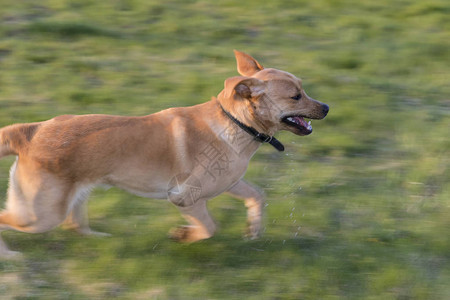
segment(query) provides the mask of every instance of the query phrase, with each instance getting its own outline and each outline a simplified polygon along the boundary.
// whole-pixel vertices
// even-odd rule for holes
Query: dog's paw
[[[90,236],[101,237],[111,237],[112,235],[112,234],[101,232],[90,230],[91,231],[87,234]]]
[[[191,243],[206,239],[207,239],[213,236],[213,234],[207,232],[196,226],[192,226],[186,225],[184,226],[180,226],[171,230],[169,233],[169,237],[176,241],[183,243]]]
[[[76,229],[75,231],[80,234],[83,235],[87,236],[102,237],[111,237],[112,235],[108,233],[99,232],[92,230],[89,228],[84,228],[82,229]]]
[[[173,228],[169,233],[169,237],[174,240],[178,242],[186,243],[188,242],[192,242],[191,235],[192,237],[193,228],[190,226],[178,226],[180,227]]]
[[[257,223],[252,223],[248,224],[246,233],[245,234],[245,238],[250,240],[254,240],[259,238],[261,235],[261,225],[258,221]]]
[[[8,250],[3,250],[5,251],[0,251],[0,260],[22,260],[23,258],[23,254],[20,252]]]

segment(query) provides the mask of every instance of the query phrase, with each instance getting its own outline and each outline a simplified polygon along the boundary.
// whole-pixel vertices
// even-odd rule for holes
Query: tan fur
[[[85,200],[94,187],[100,185],[113,185],[141,196],[160,199],[168,199],[176,205],[190,224],[172,231],[172,237],[181,241],[190,242],[211,237],[217,229],[206,208],[206,201],[226,191],[244,201],[248,210],[249,236],[255,239],[260,233],[263,198],[260,192],[242,180],[250,159],[261,144],[240,128],[223,113],[221,106],[243,123],[269,135],[281,130],[289,130],[296,134],[303,134],[280,120],[287,115],[297,114],[314,119],[322,119],[328,111],[328,106],[308,97],[303,91],[300,80],[293,75],[276,69],[265,69],[252,57],[239,51],[235,51],[240,76],[227,79],[223,91],[211,101],[191,107],[173,108],[143,117],[130,117],[103,115],[61,116],[40,123],[18,124],[0,129],[0,156],[14,155],[18,157],[10,172],[10,182],[6,207],[0,214],[0,232],[9,229],[33,233],[47,231],[61,224],[84,234],[101,234],[91,231],[88,225]],[[0,257],[12,256],[18,253],[9,250],[0,237]],[[303,100],[295,101],[290,98],[298,92],[302,92]]]

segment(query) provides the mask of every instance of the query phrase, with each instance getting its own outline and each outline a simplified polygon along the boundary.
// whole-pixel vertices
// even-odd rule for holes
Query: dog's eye
[[[302,98],[302,94],[300,92],[298,95],[291,97],[293,100],[297,100],[297,101],[301,99]]]

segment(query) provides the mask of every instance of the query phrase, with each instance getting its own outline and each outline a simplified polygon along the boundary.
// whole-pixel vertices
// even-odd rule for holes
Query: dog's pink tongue
[[[297,116],[298,117],[293,117],[293,119],[297,124],[302,126],[308,128],[308,125],[306,121],[301,117]]]

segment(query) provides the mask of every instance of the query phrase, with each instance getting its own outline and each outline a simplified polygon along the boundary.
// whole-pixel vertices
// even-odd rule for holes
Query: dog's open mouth
[[[282,123],[283,122],[291,127],[293,127],[299,131],[300,131],[300,133],[305,135],[309,135],[312,131],[311,121],[307,122],[302,116],[287,116],[282,119]]]

